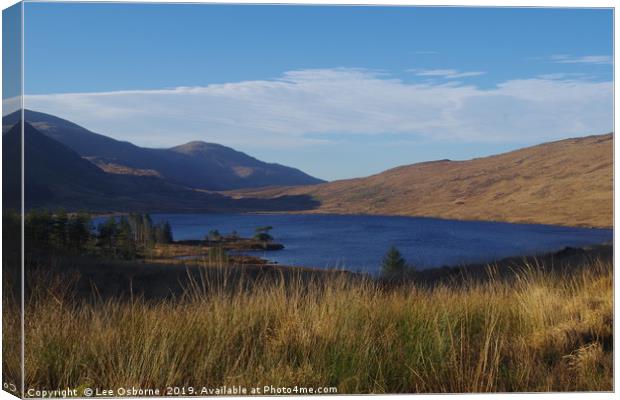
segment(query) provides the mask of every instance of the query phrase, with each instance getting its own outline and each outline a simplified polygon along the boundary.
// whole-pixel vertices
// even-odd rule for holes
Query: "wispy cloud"
[[[431,77],[439,77],[449,79],[453,79],[467,77],[480,76],[486,73],[483,71],[461,71],[453,69],[412,69],[408,71],[411,72],[418,76]]]
[[[593,77],[582,73],[568,73],[563,72],[559,73],[557,73],[541,74],[536,77],[542,79],[555,80],[582,79],[591,78]]]
[[[550,57],[552,62],[564,64],[611,64],[612,60],[611,56],[607,55],[589,55],[583,56],[561,55],[554,55]]]
[[[170,146],[191,140],[203,139],[234,146],[275,148],[317,145],[326,141],[316,139],[318,133],[330,136],[357,134],[372,135],[401,134],[436,141],[527,141],[540,142],[564,137],[606,132],[612,130],[612,82],[597,82],[588,80],[532,78],[506,81],[490,89],[450,82],[408,83],[385,74],[361,69],[320,69],[291,71],[273,80],[256,80],[159,90],[135,90],[112,92],[27,95],[25,99],[26,108],[47,112],[73,121],[94,131],[147,146]]]

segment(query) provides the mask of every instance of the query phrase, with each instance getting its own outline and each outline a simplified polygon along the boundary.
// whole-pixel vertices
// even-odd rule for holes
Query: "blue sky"
[[[145,146],[166,147],[192,140],[212,141],[231,146],[264,160],[295,166],[326,180],[368,175],[399,165],[441,158],[466,159],[565,137],[603,133],[612,130],[612,11],[608,9],[575,9],[265,6],[27,3],[25,10],[25,79],[26,107],[56,114],[97,132]]]

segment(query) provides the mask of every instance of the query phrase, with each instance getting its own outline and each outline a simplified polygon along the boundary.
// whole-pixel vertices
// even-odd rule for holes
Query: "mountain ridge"
[[[272,198],[283,195],[308,195],[322,204],[316,209],[306,211],[313,213],[396,215],[472,220],[486,220],[525,223],[537,223],[576,226],[613,227],[613,133],[608,133],[544,143],[490,156],[460,161],[440,160],[400,166],[366,177],[329,182],[311,187],[270,188],[258,190],[249,189],[225,193],[237,198],[247,197]]]
[[[156,176],[123,175],[105,172],[67,146],[40,132],[26,121],[24,125],[24,189],[26,209],[41,208],[63,208],[70,211],[117,212],[143,211],[148,212],[171,212],[175,211],[196,212],[244,212],[293,210],[313,208],[317,205],[306,196],[283,196],[277,199],[233,199],[222,194],[197,190],[170,183]],[[21,124],[17,123],[2,136],[3,166],[3,208],[21,210],[21,175],[22,133]]]
[[[26,143],[28,198],[42,200],[38,205],[49,206],[67,205],[74,208],[85,203],[90,209],[130,209],[182,211],[248,211],[394,215],[459,219],[551,224],[572,226],[613,227],[613,133],[575,138],[540,144],[486,157],[454,161],[445,159],[400,166],[366,177],[310,185],[250,187],[221,190],[195,188],[175,182],[147,163],[127,165],[121,161],[129,155],[139,155],[153,161],[159,157],[168,160],[183,160],[178,172],[190,175],[205,165],[213,166],[213,170],[205,171],[200,178],[210,177],[217,180],[220,163],[239,179],[252,177],[256,169],[271,165],[228,147],[196,140],[170,149],[147,149],[92,133],[82,142],[83,129],[77,125],[58,126],[60,120],[49,119],[37,123],[49,131],[45,135],[27,123]],[[101,141],[103,156],[90,156],[52,138],[58,131],[66,141],[75,140],[74,146],[92,147],[94,142]],[[3,135],[3,147],[19,148],[14,126],[12,135]],[[226,161],[235,156],[242,157],[243,163],[232,165]],[[38,169],[40,176],[31,174]],[[278,172],[277,166],[269,170]]]
[[[315,184],[323,181],[306,174],[298,169],[261,161],[242,152],[219,144],[209,144],[210,154],[203,152],[199,154],[187,154],[183,150],[188,143],[168,149],[164,148],[148,148],[138,146],[126,141],[120,141],[88,130],[70,121],[52,115],[25,109],[25,120],[38,130],[75,151],[108,172],[113,172],[113,167],[117,174],[139,170],[155,171],[164,179],[171,183],[202,190],[225,190],[249,187],[297,185]],[[3,131],[19,120],[20,114],[14,113],[3,117]]]

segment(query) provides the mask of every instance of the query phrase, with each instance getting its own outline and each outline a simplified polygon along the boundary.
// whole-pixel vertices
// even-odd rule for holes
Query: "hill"
[[[194,141],[175,147],[168,150],[189,157],[210,166],[219,166],[223,173],[229,176],[230,184],[245,187],[255,187],[314,184],[325,182],[312,177],[299,170],[274,163],[266,163],[244,153],[222,145],[200,141]],[[217,175],[219,180],[221,175]]]
[[[95,166],[61,144],[43,135],[26,122],[24,130],[25,183],[25,197],[37,204],[44,199],[52,199],[56,188],[61,184],[67,196],[77,196],[76,200],[81,197],[79,193],[87,193],[93,196],[101,196],[110,191],[114,184],[108,181],[105,173]],[[21,124],[16,124],[3,137],[3,145],[5,164],[10,171],[10,166],[19,165],[20,159],[20,138]],[[10,194],[19,193],[19,175],[7,182]],[[15,203],[15,198],[12,197],[11,203]]]
[[[61,207],[71,210],[112,211],[188,211],[207,212],[230,211],[285,210],[304,209],[315,206],[315,202],[305,196],[281,197],[277,199],[245,199],[235,200],[220,194],[196,190],[167,182],[156,176],[142,175],[127,175],[108,173],[102,170],[63,144],[41,133],[29,123],[25,123],[24,130],[25,199],[27,208],[54,208]],[[6,181],[3,186],[4,206],[8,208],[20,208],[21,189],[19,169],[13,166],[20,166],[20,144],[21,124],[16,124],[3,135],[3,177]]]
[[[310,187],[274,188],[258,191],[245,190],[234,194],[238,199],[247,196],[274,198],[283,195],[309,195],[321,203],[320,208],[311,212],[381,214],[434,217],[471,220],[489,220],[528,223],[538,223],[576,226],[609,227],[613,225],[613,133],[602,135],[556,141],[493,156],[463,161],[442,160],[398,167],[369,177],[337,181]]]
[[[144,148],[125,141],[119,141],[103,135],[92,132],[72,122],[50,115],[25,109],[25,120],[42,133],[65,145],[107,172],[124,175],[157,176],[170,183],[205,190],[224,190],[270,186],[308,185],[324,182],[302,172],[298,169],[261,161],[233,149],[220,145],[202,142],[192,142],[169,149]],[[19,121],[19,114],[15,113],[3,118],[3,131]]]

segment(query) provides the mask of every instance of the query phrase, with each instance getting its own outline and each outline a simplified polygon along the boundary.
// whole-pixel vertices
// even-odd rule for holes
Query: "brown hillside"
[[[318,185],[236,192],[238,197],[276,197],[287,194],[309,194],[321,202],[321,207],[310,212],[331,213],[353,213],[421,216],[473,220],[486,220],[578,226],[611,227],[613,223],[613,133],[609,134],[570,139],[543,144],[498,155],[465,161],[452,161],[446,160],[401,166],[370,177],[337,181]]]

